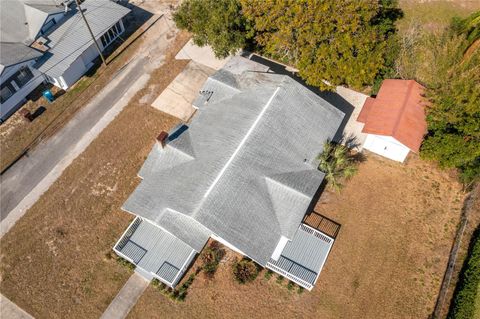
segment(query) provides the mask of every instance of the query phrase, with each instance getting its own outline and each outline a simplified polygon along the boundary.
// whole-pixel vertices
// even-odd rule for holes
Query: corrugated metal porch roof
[[[196,253],[194,249],[176,237],[147,221],[137,217],[132,223],[113,249],[120,255],[133,263],[138,267],[158,278],[171,286],[175,286],[183,273],[193,259]]]
[[[323,266],[327,258],[334,241],[335,240],[319,231],[312,228],[304,224],[301,224],[293,239],[287,243],[278,260],[270,259],[269,263],[267,263],[267,267],[281,274],[300,285],[310,290],[314,285]]]

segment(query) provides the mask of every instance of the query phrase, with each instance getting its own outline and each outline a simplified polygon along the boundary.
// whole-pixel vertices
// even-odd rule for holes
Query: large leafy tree
[[[335,85],[345,84],[349,86],[358,88],[372,83],[379,73],[383,71],[388,53],[387,39],[394,31],[393,21],[401,14],[395,7],[394,1],[388,0],[377,1],[373,0],[347,0],[343,1],[333,0],[316,1],[312,0],[282,0],[276,1],[254,0],[240,0],[245,16],[254,23],[255,39],[265,53],[275,58],[296,66],[299,70],[299,74],[308,84],[325,89],[332,89]]]
[[[244,47],[251,32],[247,21],[241,13],[241,4],[236,0],[185,0],[174,14],[174,20],[178,28],[189,30],[193,35],[193,39],[194,43],[200,46],[210,45],[217,57],[225,57],[230,54],[234,54],[237,50]]]

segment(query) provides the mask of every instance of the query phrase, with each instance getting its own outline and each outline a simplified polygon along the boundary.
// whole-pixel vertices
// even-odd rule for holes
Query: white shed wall
[[[403,162],[408,154],[410,150],[409,148],[399,142],[391,136],[384,136],[380,135],[368,134],[363,147],[368,150],[385,157],[399,162]]]

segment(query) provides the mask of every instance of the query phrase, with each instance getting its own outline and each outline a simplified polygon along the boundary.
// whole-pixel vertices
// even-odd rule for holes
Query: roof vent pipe
[[[156,141],[157,139],[157,143],[163,150],[166,146],[167,140],[169,135],[166,131],[161,131],[159,135],[157,136]]]

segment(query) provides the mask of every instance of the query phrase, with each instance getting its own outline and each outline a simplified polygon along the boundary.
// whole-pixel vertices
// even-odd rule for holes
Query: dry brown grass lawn
[[[178,121],[150,107],[148,98],[143,105],[138,102],[146,93],[142,89],[132,101],[72,164],[65,170],[63,174],[0,242],[1,254],[1,292],[36,318],[98,318],[103,312],[130,275],[129,271],[108,256],[114,243],[127,226],[132,216],[121,211],[120,207],[138,183],[137,173],[151,148],[158,131],[171,129]],[[153,73],[148,85],[154,98],[181,72],[187,61],[177,61],[172,58],[188,40],[188,35],[181,33],[175,40],[167,55],[165,64]]]
[[[456,226],[459,218],[463,195],[461,188],[454,178],[425,162],[412,158],[406,166],[370,155],[368,160],[361,164],[359,172],[348,184],[341,194],[324,194],[317,206],[316,210],[342,224],[339,235],[324,269],[314,290],[300,295],[286,288],[286,279],[282,285],[277,284],[275,275],[267,282],[263,273],[251,284],[239,285],[232,279],[230,261],[221,265],[214,279],[208,282],[201,274],[195,280],[184,303],[177,303],[169,300],[152,287],[148,288],[130,314],[129,318],[337,318],[427,318],[433,308],[446,265]]]

